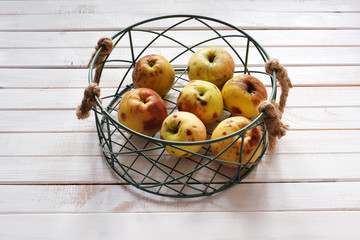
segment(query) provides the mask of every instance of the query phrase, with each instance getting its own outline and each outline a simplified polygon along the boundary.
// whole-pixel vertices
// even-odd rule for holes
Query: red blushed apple
[[[165,57],[155,54],[147,55],[143,57],[137,61],[132,74],[132,78],[135,88],[148,88],[152,89],[158,93],[162,97],[166,95],[169,92],[173,85],[175,77],[175,73],[172,66]]]
[[[146,88],[139,88],[131,90],[124,95],[118,107],[118,121],[127,127],[142,134],[150,136],[154,134],[159,131],[164,120],[167,116],[167,110],[164,102],[162,98],[154,91],[150,89]]]

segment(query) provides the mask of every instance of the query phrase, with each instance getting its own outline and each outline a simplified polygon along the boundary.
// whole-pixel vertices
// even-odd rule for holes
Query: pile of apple
[[[174,83],[175,73],[173,68],[165,57],[155,54],[145,56],[138,60],[133,70],[132,79],[135,88],[126,93],[121,100],[118,109],[118,119],[120,123],[137,132],[146,135],[151,136],[160,131],[160,138],[165,140],[187,142],[203,141],[207,139],[207,126],[220,118],[224,109],[231,113],[232,117],[227,118],[218,123],[211,135],[211,140],[226,136],[239,130],[251,123],[251,118],[256,117],[259,113],[257,109],[260,102],[267,99],[267,91],[261,81],[249,74],[241,74],[234,77],[235,64],[231,55],[224,49],[217,47],[206,47],[195,52],[188,61],[188,75],[189,81],[180,92],[177,99],[177,110],[168,115],[163,98],[170,90]],[[238,162],[242,150],[242,162],[246,164],[253,153],[253,162],[262,151],[262,144],[254,155],[254,152],[261,140],[262,134],[259,128],[255,127],[246,132],[244,139],[240,138],[218,158],[230,162]],[[211,149],[214,155],[217,155],[231,144],[237,136],[211,143]],[[168,145],[164,149],[169,153],[177,157],[188,157],[192,154]],[[180,146],[188,151],[197,152],[202,148],[202,144],[192,145]],[[238,167],[234,164],[222,163],[230,167]],[[241,150],[242,140],[245,144]]]

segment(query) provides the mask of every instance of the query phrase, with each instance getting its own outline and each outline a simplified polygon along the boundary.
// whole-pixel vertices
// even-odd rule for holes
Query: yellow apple
[[[182,89],[178,97],[177,102],[177,106],[179,111],[185,111],[190,112],[196,115],[205,124],[209,124],[215,122],[221,115],[223,111],[223,101],[221,92],[216,85],[210,82],[201,80],[192,80]]]
[[[161,97],[165,96],[169,92],[173,85],[175,77],[175,73],[173,68],[166,58],[160,55],[156,54],[147,55],[138,60],[133,70],[132,77],[133,83],[136,88],[148,88],[152,89],[158,93]]]
[[[267,92],[265,87],[262,82],[258,79],[250,75],[246,74],[241,74],[234,77],[225,83],[222,89],[222,93],[224,104],[227,110],[231,113],[236,116],[243,116],[249,118],[253,118],[259,115],[258,109],[259,103],[267,99]]]
[[[174,112],[168,116],[163,122],[160,132],[160,138],[166,140],[170,141],[183,142],[191,142],[202,141],[206,140],[206,128],[202,121],[195,115],[188,112],[181,111],[177,112]],[[192,154],[170,146],[168,144],[165,148],[166,151],[172,155],[178,157],[188,157],[192,155]],[[181,145],[177,146],[189,151],[195,152],[199,151],[202,147],[202,145]]]
[[[207,47],[197,51],[193,54],[189,60],[188,65],[188,76],[190,80],[203,80],[208,81],[214,83],[220,90],[225,82],[232,78],[234,73],[235,64],[233,59],[231,55],[225,50],[219,47]]]
[[[239,130],[251,123],[251,120],[244,117],[238,116],[234,116],[226,119],[220,122],[214,130],[211,137],[211,140],[226,136]],[[261,140],[262,134],[258,126],[251,129],[246,132],[244,138],[244,142],[242,154],[242,163],[247,163],[252,155],[255,151],[257,147]],[[218,159],[227,161],[231,163],[225,163],[221,162],[223,165],[234,168],[236,168],[240,165],[232,164],[231,162],[238,163],[240,162],[242,140],[241,136],[233,145],[218,157]],[[239,135],[220,141],[211,144],[211,149],[214,155],[218,154],[231,144],[238,136]],[[260,146],[250,161],[251,164],[258,158],[262,150],[262,142]]]
[[[142,134],[150,136],[153,135],[160,130],[163,121],[167,116],[167,110],[164,102],[162,98],[156,92],[151,89],[145,88],[138,88],[128,91],[123,97],[118,107],[118,121],[127,127]]]

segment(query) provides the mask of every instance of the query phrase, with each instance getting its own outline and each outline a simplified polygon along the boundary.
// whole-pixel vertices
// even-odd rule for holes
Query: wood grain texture
[[[3,49],[0,53],[0,66],[3,68],[86,68],[92,53],[94,49],[88,48],[71,48],[55,49]],[[287,66],[307,67],[314,66],[351,66],[358,67],[360,64],[360,48],[342,47],[323,48],[313,47],[294,48],[280,47],[272,47],[267,49],[268,54],[272,57],[279,59],[281,63]],[[154,53],[162,55],[170,60],[185,49],[181,48],[154,48],[147,49],[141,56]],[[250,48],[248,67],[264,67],[264,62],[255,48]],[[118,51],[114,51],[109,59],[110,60],[118,59],[132,61],[131,52],[128,48],[119,48]],[[187,66],[188,60],[193,53],[189,52],[172,62],[173,67],[183,67]],[[127,63],[111,64],[112,67],[129,67]],[[234,56],[235,63],[240,69],[244,65]],[[144,48],[134,48],[136,56]],[[245,48],[236,49],[241,53],[245,53]]]
[[[359,211],[360,182],[323,182],[321,183],[242,183],[211,197],[183,199],[164,197],[146,193],[131,186],[125,185],[27,185],[0,186],[1,201],[8,204],[0,204],[0,213],[4,214],[15,213],[115,213],[130,212],[134,213],[169,212],[235,212],[302,211]]]
[[[86,237],[86,239],[96,239],[105,238],[111,240],[120,239],[137,239],[145,237],[149,239],[168,239],[170,235],[172,239],[260,239],[266,239],[270,237],[276,239],[357,239],[360,233],[357,224],[360,212],[338,211],[329,211],[313,212],[308,212],[196,212],[174,213],[139,213],[135,214],[129,213],[88,214],[0,214],[0,236],[4,239],[20,239],[25,238],[30,240],[47,239],[61,240],[65,239],[74,239]],[[21,226],[22,231],[10,231]]]
[[[336,31],[330,30],[320,30],[316,31],[312,30],[247,30],[246,32],[264,47],[303,47],[307,46],[312,47],[339,47],[360,46],[359,30],[340,30]],[[95,46],[99,38],[105,36],[112,37],[119,31],[98,31],[50,32],[28,32],[0,32],[0,48],[17,48],[17,49],[32,48],[91,48]],[[214,37],[214,33],[209,31],[201,31],[201,35],[193,35],[193,31],[183,30],[179,30],[166,34],[176,39],[183,39],[187,42],[198,42],[200,39]],[[136,47],[146,46],[146,39],[142,40],[139,36],[139,33],[134,32],[133,37],[138,40],[134,43]],[[175,46],[175,42],[163,41],[161,39],[157,41],[159,46]],[[224,35],[240,34],[237,32],[229,30],[224,30],[220,32]],[[233,46],[245,46],[246,43],[239,42]],[[120,42],[118,46],[126,46],[124,43]],[[224,45],[223,42],[220,46]]]
[[[149,6],[155,12],[153,8],[163,7],[165,9],[173,4],[165,0],[151,1],[144,2],[140,0],[134,1],[122,1],[120,5],[116,0],[105,0],[100,3],[94,0],[82,1],[77,1],[74,5],[74,1],[36,1],[32,0],[30,9],[26,6],[27,1],[1,1],[0,4],[1,8],[0,14],[78,14],[101,14],[116,13],[123,11],[136,9],[145,11],[149,10]],[[249,12],[263,11],[262,8],[268,11],[281,12],[299,11],[304,12],[352,12],[360,10],[360,6],[357,1],[348,1],[345,3],[333,0],[329,1],[321,0],[311,2],[296,0],[288,1],[288,4],[284,5],[282,1],[278,0],[269,2],[270,1],[259,0],[255,1],[245,0],[241,2],[241,7],[235,8],[233,1],[229,0],[222,1],[220,5],[219,1],[209,0],[207,5],[201,3],[196,3],[187,0],[182,2],[187,11],[190,6],[196,9],[200,7],[204,9],[214,9],[232,11],[242,11]]]
[[[105,15],[88,13],[80,14],[46,14],[24,15],[0,15],[0,30],[5,31],[57,31],[61,30],[70,31],[97,31],[101,30],[112,31],[126,27],[138,22],[151,18],[165,15],[169,15],[169,10],[173,5],[168,3],[159,8],[157,4],[149,4],[142,4],[145,9],[137,8],[131,6],[131,11],[126,8],[121,8],[117,13],[109,13]],[[245,29],[331,29],[359,29],[358,23],[360,18],[359,14],[355,12],[342,13],[326,12],[320,14],[312,12],[279,12],[257,11],[253,12],[241,11],[241,15],[236,9],[231,6],[223,7],[215,7],[209,4],[201,4],[201,9],[192,6],[192,2],[189,1],[183,4],[183,12],[177,12],[184,14],[191,14],[205,16],[209,16],[227,22]],[[193,22],[192,23],[181,25],[182,29],[204,29],[204,25]],[[148,27],[154,29],[164,29],[167,24],[159,23],[151,23]]]

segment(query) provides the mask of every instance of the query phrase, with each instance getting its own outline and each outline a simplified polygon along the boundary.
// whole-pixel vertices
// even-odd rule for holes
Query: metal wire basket
[[[93,70],[100,66],[99,84],[107,80],[105,71],[118,70],[118,82],[112,93],[102,94],[101,100],[95,96],[97,107],[94,107],[96,126],[101,148],[106,161],[114,172],[124,180],[139,189],[158,195],[181,198],[207,196],[214,194],[230,187],[244,179],[255,167],[265,152],[267,144],[265,127],[262,118],[263,112],[258,116],[246,127],[230,135],[217,139],[193,143],[189,142],[173,142],[160,139],[159,132],[153,136],[147,136],[133,131],[117,121],[117,107],[124,93],[134,88],[131,80],[131,72],[137,60],[146,55],[157,53],[167,58],[174,68],[176,75],[174,84],[170,92],[163,98],[166,104],[169,114],[177,110],[176,99],[182,87],[189,81],[187,77],[187,61],[196,50],[205,46],[214,45],[224,47],[234,56],[235,64],[235,74],[245,73],[256,76],[263,81],[266,86],[270,87],[269,101],[275,99],[276,93],[276,74],[270,75],[262,70],[266,61],[270,58],[264,49],[251,37],[242,30],[228,23],[208,17],[189,15],[172,15],[149,19],[132,25],[115,34],[112,38],[114,43],[113,51],[102,62],[95,64],[97,58],[103,49],[97,51],[89,68],[89,83],[93,82]],[[210,144],[219,141],[233,137],[244,138],[246,131],[257,126],[262,130],[262,137],[258,147],[262,145],[262,151],[256,160],[251,158],[246,163],[242,163],[240,154],[239,163],[228,163],[238,165],[235,169],[223,165],[221,160],[211,152]],[[165,146],[170,145],[176,148],[195,144],[203,144],[202,149],[189,157],[177,158],[168,154],[165,150]],[[206,127],[209,140],[216,123],[232,115],[224,109],[223,115],[215,124]],[[193,34],[195,31],[203,31],[202,34]],[[168,47],[159,49],[159,45]]]

